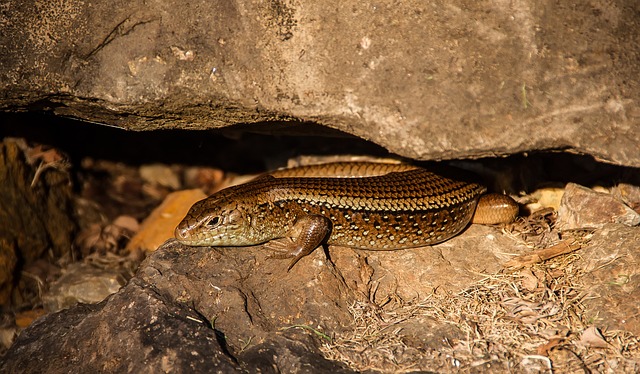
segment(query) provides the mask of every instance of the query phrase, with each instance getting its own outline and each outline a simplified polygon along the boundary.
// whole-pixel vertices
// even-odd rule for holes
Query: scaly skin
[[[488,223],[508,222],[516,218],[518,207],[514,201],[503,195],[483,195],[487,188],[476,183],[447,178],[424,169],[404,164],[357,163],[335,163],[280,170],[257,178],[245,184],[227,188],[195,204],[176,229],[176,238],[184,244],[195,246],[247,246],[269,242],[269,247],[285,253],[287,257],[293,257],[289,269],[301,258],[323,243],[370,250],[395,250],[436,244],[455,236],[469,224],[475,212],[479,222]],[[489,219],[481,218],[487,212]]]

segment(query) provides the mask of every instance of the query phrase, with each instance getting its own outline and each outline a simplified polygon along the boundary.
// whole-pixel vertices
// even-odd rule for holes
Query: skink
[[[442,242],[458,234],[472,221],[476,223],[492,224],[512,221],[518,214],[518,204],[506,195],[485,194],[487,188],[477,183],[447,177],[413,165],[364,162],[341,162],[279,170],[259,177],[244,184],[224,189],[194,204],[175,231],[175,236],[181,243],[192,246],[247,246],[268,243],[267,247],[281,252],[281,257],[293,258],[288,266],[289,270],[302,258],[322,244],[337,245],[369,250],[395,250],[430,245]]]

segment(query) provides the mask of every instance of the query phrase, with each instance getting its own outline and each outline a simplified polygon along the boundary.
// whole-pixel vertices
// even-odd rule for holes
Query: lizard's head
[[[241,246],[257,244],[251,239],[252,235],[251,221],[242,209],[232,200],[223,198],[217,199],[210,197],[194,204],[185,217],[175,229],[175,236],[182,244],[193,246]]]

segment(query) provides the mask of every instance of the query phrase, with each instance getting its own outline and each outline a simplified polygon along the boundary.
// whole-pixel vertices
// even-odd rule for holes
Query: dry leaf
[[[157,248],[168,239],[174,237],[174,230],[179,223],[184,217],[191,206],[196,202],[207,196],[199,189],[190,190],[180,191],[169,194],[163,202],[144,220],[136,234],[127,244],[126,249],[130,251],[137,249],[142,249],[152,251]]]
[[[196,167],[188,168],[184,171],[185,188],[200,188],[208,195],[212,194],[225,186],[225,178],[227,177],[222,170],[212,168]]]
[[[581,336],[580,341],[581,344],[587,347],[600,348],[608,348],[610,345],[605,340],[599,329],[595,326],[591,326],[584,331]]]
[[[40,309],[29,310],[18,313],[15,320],[17,326],[22,329],[28,327],[33,321],[47,313],[42,308],[38,308]]]
[[[157,185],[169,188],[173,190],[176,190],[180,188],[180,180],[174,169],[169,166],[162,164],[152,164],[150,165],[142,165],[139,169],[140,176],[144,181],[153,185]]]
[[[38,164],[32,180],[31,187],[34,187],[42,173],[49,168],[53,168],[64,171],[68,169],[70,165],[64,155],[57,150],[52,148],[45,150],[43,145],[38,145],[27,150],[26,155],[27,161],[32,165]]]
[[[120,215],[113,221],[113,225],[128,231],[131,234],[135,233],[139,230],[140,226],[138,222],[134,217],[126,215]]]
[[[42,145],[37,145],[27,151],[27,159],[32,165],[36,163],[36,161],[40,161],[45,164],[51,164],[63,161],[66,158],[57,150],[52,148],[45,150]]]
[[[103,254],[108,252],[119,253],[124,247],[129,240],[139,229],[139,225],[135,218],[125,215],[121,215],[115,219],[112,223],[107,225],[93,224],[84,230],[76,237],[75,244],[80,250],[82,257],[86,257],[91,253],[97,252]]]
[[[80,232],[76,237],[74,244],[79,250],[83,257],[91,253],[93,249],[98,243],[101,239],[102,228],[100,224],[94,223],[89,226]]]
[[[520,271],[519,275],[522,277],[521,282],[522,285],[526,290],[531,291],[535,291],[538,287],[538,278],[534,275],[530,269],[525,269],[521,271]]]

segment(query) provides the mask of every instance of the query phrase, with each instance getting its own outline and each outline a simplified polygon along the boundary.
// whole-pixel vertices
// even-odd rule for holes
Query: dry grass
[[[356,302],[350,308],[355,327],[351,332],[335,336],[331,343],[325,343],[322,349],[328,358],[346,363],[352,369],[360,371],[405,372],[430,370],[441,372],[497,372],[538,373],[593,372],[640,372],[640,338],[623,331],[608,331],[601,333],[584,315],[582,302],[587,293],[580,281],[583,274],[580,267],[576,265],[578,254],[568,254],[520,270],[488,275],[465,290],[456,294],[436,291],[424,299],[405,302],[397,299],[381,307],[367,302]],[[433,333],[433,338],[419,340]]]

